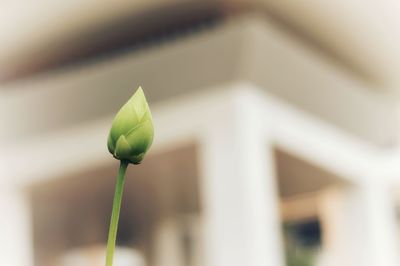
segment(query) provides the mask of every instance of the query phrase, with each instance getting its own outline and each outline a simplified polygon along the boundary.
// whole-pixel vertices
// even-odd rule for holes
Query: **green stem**
[[[111,219],[108,238],[107,247],[106,262],[106,266],[113,266],[113,260],[116,241],[118,226],[119,217],[122,198],[123,190],[125,179],[125,175],[129,162],[121,160],[115,191]]]

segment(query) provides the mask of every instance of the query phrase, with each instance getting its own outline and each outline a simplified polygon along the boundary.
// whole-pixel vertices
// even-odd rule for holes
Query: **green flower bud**
[[[139,164],[143,159],[145,154],[151,146],[153,140],[154,132],[151,113],[141,86],[135,93],[125,105],[120,110],[115,117],[109,134],[107,146],[109,151],[116,159],[129,161],[130,163]]]

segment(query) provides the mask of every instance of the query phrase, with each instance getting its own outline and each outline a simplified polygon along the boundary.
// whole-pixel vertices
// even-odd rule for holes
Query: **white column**
[[[397,232],[394,207],[392,203],[389,191],[381,182],[376,182],[372,179],[366,183],[350,187],[337,188],[325,193],[320,202],[321,217],[324,235],[324,263],[320,266],[332,266],[336,265],[351,266],[357,265],[370,266],[392,266],[399,265],[399,261],[397,255]]]
[[[366,203],[366,207],[368,227],[370,231],[370,236],[371,250],[373,266],[379,266],[383,265],[388,266],[396,266],[400,265],[399,255],[398,234],[398,225],[396,219],[395,201],[393,199],[389,184],[387,184],[382,176],[373,176],[362,188]]]
[[[29,266],[33,265],[33,259],[32,252],[33,248],[32,243],[31,224],[29,203],[25,193],[19,189],[2,187],[0,190],[0,214],[1,212],[0,221],[0,265]]]
[[[369,249],[368,228],[366,222],[365,207],[365,203],[358,190],[353,188],[343,187],[339,187],[323,192],[319,201],[319,214],[321,221],[323,236],[322,257],[319,266],[356,266],[358,265],[369,266],[371,261]]]
[[[184,266],[184,257],[182,244],[181,233],[179,230],[179,225],[175,219],[169,218],[161,221],[157,226],[155,238],[155,258],[154,265],[159,266]]]
[[[233,99],[227,98],[226,100],[231,102],[226,109],[210,118],[208,128],[203,132],[200,150],[200,168],[202,172],[201,179],[204,227],[204,242],[205,266],[283,266],[283,257],[280,221],[278,211],[278,195],[271,146],[263,132],[263,118],[258,111],[256,103],[250,95],[238,93]]]

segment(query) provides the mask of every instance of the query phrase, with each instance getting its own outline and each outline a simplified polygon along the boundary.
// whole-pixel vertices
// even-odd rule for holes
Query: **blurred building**
[[[0,117],[2,124],[0,143],[0,237],[0,264],[18,266],[102,266],[118,163],[107,153],[106,140],[113,116],[138,86],[142,86],[150,102],[155,124],[155,141],[149,155],[142,165],[129,168],[121,214],[116,265],[149,266],[337,266],[394,266],[400,263],[398,206],[400,177],[398,90],[399,51],[398,4],[388,0],[380,2],[316,1],[202,1],[198,0],[140,1],[107,1],[103,2],[85,1],[2,3],[0,23]]]

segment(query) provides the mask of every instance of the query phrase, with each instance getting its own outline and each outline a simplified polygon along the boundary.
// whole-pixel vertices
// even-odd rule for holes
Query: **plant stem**
[[[113,266],[113,260],[116,241],[118,226],[119,217],[122,198],[123,190],[125,179],[125,175],[129,162],[121,160],[115,191],[114,199],[113,203],[111,219],[109,230],[107,246],[106,262],[106,266]]]

